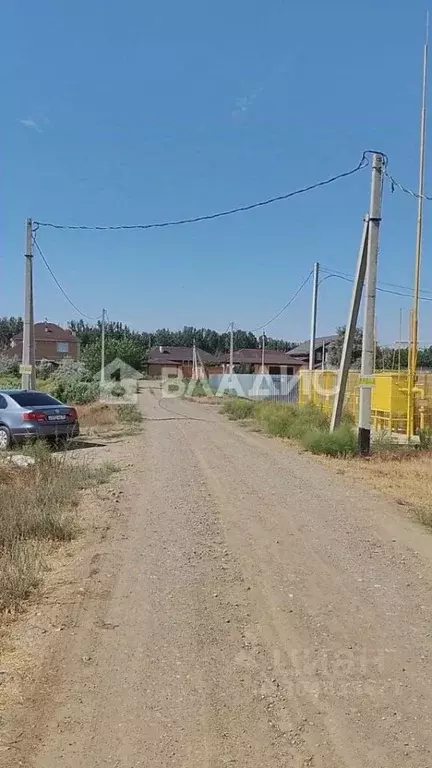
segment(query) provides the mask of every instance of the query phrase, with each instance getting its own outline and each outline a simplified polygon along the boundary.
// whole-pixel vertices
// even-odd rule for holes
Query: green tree
[[[19,333],[23,330],[23,322],[21,317],[7,317],[5,316],[0,318],[0,350],[9,348],[12,337]]]
[[[333,340],[329,346],[327,357],[327,362],[332,366],[339,367],[341,358],[345,334],[345,326],[337,327],[337,334],[336,339]],[[361,329],[357,328],[354,333],[354,337],[353,346],[350,364],[352,368],[360,368],[362,345],[362,333]]]
[[[430,346],[419,350],[418,355],[418,367],[430,369],[432,368],[432,346]]]
[[[107,338],[105,344],[105,366],[117,358],[118,358],[136,370],[142,372],[145,368],[147,361],[147,355],[143,345],[139,339],[129,338]],[[82,354],[82,359],[87,369],[93,374],[97,373],[101,367],[101,340],[99,339],[86,347]]]

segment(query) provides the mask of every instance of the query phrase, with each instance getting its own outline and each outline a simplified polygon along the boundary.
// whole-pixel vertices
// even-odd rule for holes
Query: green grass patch
[[[239,398],[229,397],[223,403],[221,409],[221,413],[226,414],[230,420],[240,420],[251,419],[255,416],[257,403],[243,398]]]
[[[282,437],[292,439],[301,439],[304,435],[312,430],[324,430],[328,429],[328,418],[317,406],[311,405],[307,405],[301,406],[289,403],[267,402],[260,401],[256,406],[255,416],[266,432],[274,436]]]
[[[315,454],[323,454],[335,457],[342,457],[351,456],[355,454],[357,450],[357,439],[353,430],[347,426],[343,426],[331,433],[327,431],[313,430],[304,434],[302,438],[302,444],[305,449]]]
[[[264,432],[273,436],[300,441],[305,449],[317,454],[321,453],[331,456],[345,456],[352,455],[356,452],[357,444],[355,433],[352,428],[350,420],[344,420],[342,426],[333,433],[329,433],[329,418],[320,408],[312,404],[302,406],[295,404],[270,401],[252,401],[240,398],[231,397],[226,399],[223,403],[221,411],[233,420],[254,420],[257,426]]]

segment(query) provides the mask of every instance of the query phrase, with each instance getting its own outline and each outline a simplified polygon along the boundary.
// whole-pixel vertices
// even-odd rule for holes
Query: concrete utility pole
[[[193,340],[193,347],[192,368],[192,379],[194,380],[198,379],[198,369],[197,362],[196,343],[194,338]]]
[[[314,263],[313,270],[313,280],[312,297],[311,318],[310,342],[309,355],[309,371],[314,371],[315,355],[315,343],[316,337],[317,315],[318,288],[319,270],[319,263]]]
[[[265,332],[263,328],[262,335],[262,350],[261,369],[261,373],[265,375]]]
[[[413,436],[414,428],[415,392],[418,349],[418,325],[421,257],[422,253],[423,213],[425,168],[426,126],[427,99],[428,57],[429,13],[427,13],[426,28],[426,37],[424,46],[423,65],[423,76],[420,147],[419,178],[416,241],[416,248],[414,278],[414,291],[410,340],[408,371],[407,431],[408,441]]]
[[[367,215],[364,220],[363,232],[357,262],[356,274],[352,292],[351,301],[347,325],[346,324],[345,334],[338,376],[336,392],[333,404],[333,408],[330,427],[330,431],[332,432],[339,427],[342,415],[349,369],[351,360],[354,337],[357,323],[366,270],[368,240],[369,234],[369,219]]]
[[[22,389],[35,389],[35,353],[34,330],[33,280],[33,263],[32,240],[32,219],[26,219],[26,241],[25,264],[25,305],[23,335],[22,364],[21,370],[22,374]]]
[[[100,383],[102,387],[105,382],[105,332],[106,328],[105,327],[105,321],[106,311],[103,307],[102,311],[101,330],[101,362]]]
[[[360,454],[367,456],[370,452],[371,410],[372,391],[374,367],[375,333],[375,318],[377,267],[381,216],[384,160],[382,155],[374,152],[372,163],[372,179],[369,218],[369,231],[367,253],[365,306],[361,366],[359,415],[358,434],[358,445]]]
[[[232,377],[233,373],[233,368],[234,346],[234,324],[232,321],[230,324],[230,341],[229,364],[229,376]]]

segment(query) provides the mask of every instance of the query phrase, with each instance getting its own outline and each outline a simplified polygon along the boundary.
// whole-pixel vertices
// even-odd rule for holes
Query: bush
[[[357,443],[356,436],[352,429],[346,426],[343,426],[331,433],[326,431],[313,430],[303,435],[302,442],[304,448],[315,454],[323,454],[335,457],[344,457],[355,454],[357,449]]]
[[[55,365],[51,362],[43,358],[36,367],[36,376],[42,380],[46,380],[54,373],[55,369]]]
[[[372,452],[377,453],[386,452],[390,451],[391,452],[398,448],[399,444],[397,438],[394,437],[390,431],[386,430],[380,430],[372,434],[372,439],[371,448]]]
[[[132,424],[141,422],[143,417],[138,407],[134,404],[122,404],[117,407],[120,421],[126,423]]]
[[[212,395],[213,391],[210,386],[207,380],[196,379],[198,380],[191,380],[192,384],[189,382],[185,393],[189,396],[198,397],[202,397]]]
[[[329,425],[328,417],[315,405],[307,405],[301,406],[293,404],[276,402],[260,402],[256,408],[256,418],[262,425],[267,432],[271,435],[293,439],[300,439],[308,432],[315,430],[327,430]]]
[[[0,375],[19,376],[19,361],[17,357],[9,357],[5,355],[0,355]]]
[[[99,387],[98,383],[75,380],[67,380],[62,379],[55,380],[50,388],[50,393],[55,397],[63,402],[82,405],[93,402],[99,397]]]
[[[9,374],[10,375],[0,375],[0,387],[3,389],[12,389],[21,387],[21,381],[20,377]]]
[[[61,362],[55,372],[54,377],[57,381],[61,381],[65,380],[70,381],[91,382],[92,378],[91,374],[83,362],[74,360],[71,358],[64,358]]]
[[[221,412],[227,415],[232,420],[252,419],[254,415],[256,404],[252,401],[241,398],[229,398],[222,404]]]

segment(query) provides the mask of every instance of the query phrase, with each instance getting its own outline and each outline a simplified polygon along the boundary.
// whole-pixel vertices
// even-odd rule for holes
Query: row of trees
[[[107,322],[106,327],[105,357],[107,364],[118,357],[137,370],[144,370],[147,361],[149,349],[154,346],[180,346],[191,347],[194,339],[199,348],[212,354],[229,352],[229,332],[222,333],[209,329],[186,326],[181,330],[160,329],[153,333],[133,331],[130,327],[119,322]],[[82,320],[69,322],[69,326],[80,341],[82,358],[90,372],[99,371],[101,355],[101,322],[91,325]],[[400,367],[406,370],[408,363],[408,349],[385,346],[378,346],[376,352],[376,370],[396,370]],[[0,354],[7,349],[13,336],[22,330],[23,324],[21,317],[1,317],[0,322]],[[261,338],[248,331],[234,330],[234,348],[260,348]],[[328,355],[328,363],[333,367],[337,367],[340,361],[345,327],[339,327],[335,340],[330,347]],[[266,349],[289,351],[298,343],[266,337]],[[360,367],[362,335],[361,329],[357,329],[354,341],[352,360],[352,367]],[[432,368],[432,346],[418,351],[418,366],[422,368]]]
[[[153,346],[180,346],[191,347],[195,338],[196,345],[201,349],[212,354],[229,351],[229,332],[221,333],[211,329],[199,328],[187,326],[180,330],[171,330],[166,328],[158,329],[153,333],[132,331],[128,326],[118,322],[108,322],[106,326],[106,337],[119,341],[126,338],[142,344],[143,348],[147,350]],[[92,326],[81,320],[77,321],[72,321],[68,324],[80,340],[81,346],[85,347],[101,337],[101,321]],[[259,348],[262,339],[249,331],[234,330],[234,349]],[[270,349],[287,351],[295,346],[298,342],[291,342],[281,339],[266,337],[266,347]]]
[[[399,346],[394,347],[377,345],[375,353],[375,366],[377,371],[384,370],[403,370],[408,368],[408,348]],[[338,327],[336,337],[329,347],[327,359],[327,363],[332,367],[338,367],[340,362],[341,357],[345,331],[345,327]],[[360,368],[362,347],[362,333],[361,329],[357,329],[354,336],[353,349],[351,363],[351,368]],[[417,368],[432,369],[432,346],[418,350]]]
[[[116,322],[107,322],[105,330],[105,359],[107,364],[118,357],[136,369],[143,370],[147,361],[149,349],[156,346],[177,346],[192,347],[194,339],[198,348],[213,354],[228,352],[230,341],[229,332],[222,333],[209,329],[186,326],[181,330],[160,329],[153,333],[133,331],[129,326]],[[100,367],[101,349],[101,325],[100,321],[95,325],[90,325],[81,321],[71,321],[69,325],[80,340],[82,358],[89,370],[96,371]],[[234,333],[234,349],[259,348],[262,340],[250,332],[237,329]],[[288,342],[280,339],[266,338],[266,348],[287,351],[297,345],[295,342]]]

